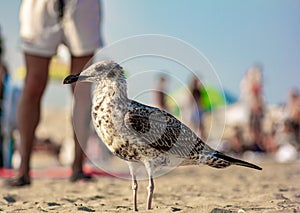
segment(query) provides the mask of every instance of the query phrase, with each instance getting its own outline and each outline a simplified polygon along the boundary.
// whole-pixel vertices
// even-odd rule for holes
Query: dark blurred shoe
[[[21,176],[21,177],[12,178],[7,180],[5,183],[7,186],[12,187],[21,187],[26,186],[31,184],[30,178],[26,178],[25,176]]]
[[[82,171],[74,173],[73,173],[71,177],[70,176],[70,180],[71,182],[82,181],[80,180],[85,181],[92,181],[93,179],[91,175],[87,174]]]

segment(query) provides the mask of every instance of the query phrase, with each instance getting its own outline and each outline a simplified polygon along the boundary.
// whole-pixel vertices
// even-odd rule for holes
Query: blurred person
[[[0,57],[0,115],[2,111],[2,106],[4,95],[4,90],[6,81],[8,74],[7,66],[6,65]]]
[[[5,65],[3,65],[0,61],[0,119],[2,122],[3,112],[3,102],[4,84],[5,73],[7,73],[7,69],[6,69]],[[0,123],[0,168],[3,167],[4,164],[3,159],[4,154],[3,151],[3,140],[2,127],[3,129],[1,122]]]
[[[14,143],[15,139],[13,133],[16,128],[16,105],[20,92],[20,90],[17,85],[14,84],[11,77],[6,65],[3,59],[4,51],[5,50],[4,45],[3,39],[0,34],[0,167],[12,168],[12,156],[14,149]]]
[[[246,106],[247,110],[249,114],[248,127],[250,138],[250,142],[253,146],[253,150],[258,151],[263,151],[262,146],[263,138],[263,134],[262,130],[263,126],[264,108],[265,106],[263,94],[263,83],[262,70],[260,66],[256,65],[248,69],[243,78],[241,82],[241,100]]]
[[[283,121],[283,124],[279,131],[277,131],[275,139],[276,140],[277,148],[275,158],[276,156],[277,161],[282,162],[289,162],[297,160],[300,156],[299,154],[300,149],[300,145],[293,129],[293,125],[291,121],[287,119]]]
[[[230,141],[229,148],[229,150],[236,154],[240,154],[245,150],[244,141],[243,133],[243,129],[238,126],[234,126],[234,134]]]
[[[4,51],[4,44],[2,36],[0,30],[0,114],[1,116],[2,108],[4,93],[4,89],[6,80],[8,73],[7,67],[3,59]]]
[[[93,56],[96,49],[101,46],[100,31],[100,4],[99,0],[47,0],[43,1],[23,0],[20,9],[20,32],[27,71],[22,93],[19,103],[17,116],[18,128],[20,135],[20,148],[21,162],[18,177],[8,181],[9,185],[14,186],[22,186],[31,184],[30,174],[30,160],[36,128],[39,124],[40,118],[41,100],[48,80],[49,64],[52,56],[56,55],[57,47],[61,44],[65,44],[69,49],[71,56],[71,73],[75,74],[81,72]],[[75,155],[72,167],[72,172],[71,181],[84,180],[92,178],[83,172],[84,149],[88,138],[89,132],[91,97],[90,92],[91,89],[89,84],[76,84],[76,94],[74,84],[71,89],[74,95],[73,117],[75,149]]]
[[[3,55],[4,50],[3,52],[4,48],[4,44],[1,32],[1,25],[0,28],[0,55],[1,61],[4,54]]]
[[[298,141],[297,136],[294,131],[293,121],[286,119],[283,123],[283,125],[281,129],[277,135],[276,134],[276,139],[278,146],[282,146],[286,144],[288,144],[292,145],[296,149],[300,151],[300,145]]]
[[[167,80],[165,76],[160,76],[158,80],[157,87],[155,93],[155,103],[157,107],[166,111],[169,111],[166,101],[167,87]]]
[[[203,108],[201,104],[201,91],[203,87],[201,82],[199,78],[197,76],[193,76],[190,82],[189,88],[192,95],[190,102],[190,104],[192,111],[192,116],[191,121],[192,119],[192,125],[195,130],[200,134],[198,135],[204,139],[205,135],[204,134],[203,115]]]
[[[4,89],[6,78],[8,74],[7,68],[6,64],[5,64],[3,59],[4,51],[4,44],[3,39],[1,33],[1,27],[0,29],[0,114],[1,116],[2,109],[2,105],[4,93]]]
[[[297,142],[300,144],[300,95],[299,91],[295,88],[294,88],[290,90],[288,97],[287,103],[285,108],[285,112],[286,120],[289,122],[291,130],[295,134]]]
[[[6,65],[4,62],[3,58],[4,48],[4,44],[3,39],[1,33],[1,27],[0,29],[0,119],[2,122],[3,113],[3,104],[4,92],[5,84],[8,73]],[[0,167],[2,167],[4,165],[3,160],[3,143],[2,127],[2,123],[1,121],[0,124]]]
[[[278,132],[278,128],[277,124],[272,124],[272,127],[270,132],[268,133],[264,133],[263,139],[262,142],[262,149],[266,152],[272,154],[276,153],[278,149],[278,145],[276,141],[277,134]]]

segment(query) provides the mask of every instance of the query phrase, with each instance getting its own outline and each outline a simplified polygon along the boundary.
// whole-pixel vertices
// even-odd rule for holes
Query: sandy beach
[[[219,170],[205,166],[182,167],[155,179],[155,191],[152,212],[211,212],[215,213],[244,212],[300,212],[300,163],[279,164],[268,160],[255,163],[262,167],[262,172],[246,168],[235,166],[225,169]],[[4,179],[0,179],[1,188],[0,195],[0,212],[132,212],[132,198],[131,181],[124,179],[112,177],[97,176],[94,182],[88,183],[70,183],[68,178],[54,179],[45,177],[33,179],[31,186],[22,188],[6,188]],[[70,143],[72,135],[69,110],[48,109],[43,112],[43,118],[38,131],[38,137],[50,137],[62,144]],[[139,181],[138,207],[140,212],[146,211],[147,181]],[[51,160],[51,156],[43,157],[34,155],[32,164],[35,169],[50,166],[57,166],[57,162]],[[60,118],[59,122],[54,118],[58,115]],[[65,150],[61,155],[67,155]],[[71,149],[66,145],[64,149]],[[68,150],[70,157],[73,154]]]
[[[269,163],[260,163],[264,171],[257,171],[239,167],[233,167],[223,170],[218,170],[203,166],[186,167],[178,168],[170,173],[155,180],[156,185],[152,212],[212,212],[216,213],[243,212],[300,212],[300,163],[285,164]],[[38,179],[34,179],[31,186],[18,189],[3,187],[4,181],[1,181],[0,211],[7,212],[132,212],[132,198],[131,181],[117,178],[98,177],[94,182],[88,183],[71,183],[66,179],[50,179],[44,178]],[[140,181],[139,190],[139,199],[138,203],[140,212],[150,212],[145,210],[146,206],[146,193],[147,181]]]

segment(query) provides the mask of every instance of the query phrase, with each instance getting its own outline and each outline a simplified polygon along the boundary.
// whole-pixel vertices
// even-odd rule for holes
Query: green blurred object
[[[199,101],[203,111],[205,112],[209,112],[214,110],[219,107],[237,102],[237,98],[231,93],[226,90],[221,90],[213,85],[205,85],[205,87],[201,89],[200,88],[201,96],[201,97]],[[167,100],[168,105],[170,106],[170,110],[173,115],[178,116],[179,116],[180,112],[180,108],[181,107],[176,104],[174,100],[176,99],[178,100],[176,102],[183,103],[177,99],[183,98],[183,99],[187,97],[192,94],[188,94],[187,88],[182,87],[177,89],[176,89],[169,94]],[[169,98],[172,97],[174,98]]]
[[[226,100],[224,93],[216,88],[212,86],[206,86],[206,87],[200,90],[201,94],[200,104],[203,108],[204,111],[211,111],[215,109],[216,107],[225,105],[227,103]]]

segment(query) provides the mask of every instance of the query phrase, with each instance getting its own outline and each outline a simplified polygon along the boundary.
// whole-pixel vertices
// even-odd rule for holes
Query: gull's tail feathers
[[[206,164],[212,167],[219,168],[223,168],[227,167],[231,165],[235,165],[242,166],[254,169],[261,170],[262,170],[262,168],[258,166],[251,163],[234,158],[226,155],[222,153],[216,151],[216,152],[212,154]]]

